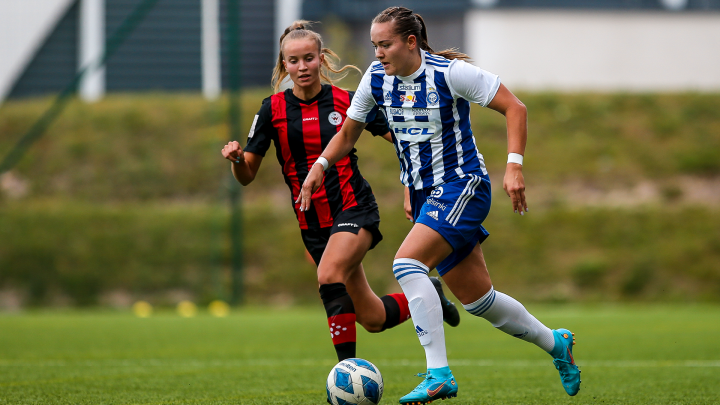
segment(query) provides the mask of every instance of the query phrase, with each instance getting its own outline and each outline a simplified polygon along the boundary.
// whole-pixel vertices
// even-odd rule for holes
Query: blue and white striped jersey
[[[487,174],[482,154],[478,152],[470,124],[469,101],[486,107],[492,100],[501,84],[498,76],[460,60],[450,60],[421,50],[422,62],[420,68],[410,76],[387,76],[380,62],[374,62],[366,72],[347,111],[347,117],[360,122],[371,122],[380,107],[384,110],[390,126],[401,169],[400,179],[403,184],[414,189],[433,187],[464,177],[466,173]]]

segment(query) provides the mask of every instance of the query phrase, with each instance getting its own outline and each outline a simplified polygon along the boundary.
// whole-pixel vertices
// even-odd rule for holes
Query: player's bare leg
[[[371,332],[377,332],[381,331],[385,322],[385,310],[381,299],[376,295],[367,282],[361,262],[372,243],[372,234],[367,230],[363,228],[356,235],[349,232],[339,232],[332,235],[329,240],[318,269],[318,280],[320,284],[344,283],[353,302],[358,323]]]
[[[361,262],[372,243],[372,234],[362,227],[357,235],[350,232],[339,232],[331,235],[318,268],[318,281],[320,285],[320,293],[327,312],[329,326],[333,334],[333,341],[340,360],[349,357],[355,357],[355,321],[372,333],[396,326],[409,318],[409,310],[404,294],[390,294],[380,298],[373,291],[367,282]]]
[[[371,288],[366,277],[361,263],[349,276],[346,282],[347,289],[356,307],[357,322],[370,332],[382,332],[386,319],[386,315],[385,306],[382,301]]]
[[[492,288],[492,284],[480,245],[478,243],[469,256],[442,277],[444,282],[462,304],[466,305],[476,301],[484,295]]]

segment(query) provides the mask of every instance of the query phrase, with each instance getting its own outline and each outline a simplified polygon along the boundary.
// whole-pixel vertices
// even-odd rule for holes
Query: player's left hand
[[[506,172],[504,178],[503,187],[506,193],[511,199],[514,212],[522,215],[528,211],[525,195],[525,187],[524,178],[522,172],[522,165],[515,163],[508,163],[506,167]]]
[[[313,164],[301,188],[300,193],[295,203],[300,204],[299,211],[305,211],[309,210],[313,193],[318,190],[323,180],[324,174],[322,165],[318,164]]]
[[[406,217],[409,221],[414,223],[413,217],[412,214],[412,208],[410,198],[409,188],[405,186],[404,195],[404,210]]]

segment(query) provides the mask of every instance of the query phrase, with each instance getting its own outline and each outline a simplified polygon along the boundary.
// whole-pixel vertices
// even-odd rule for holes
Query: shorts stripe
[[[465,188],[456,202],[453,208],[446,218],[446,220],[454,226],[456,225],[462,213],[467,205],[468,201],[472,198],[478,185],[482,182],[482,177],[470,174],[471,180],[467,183]]]

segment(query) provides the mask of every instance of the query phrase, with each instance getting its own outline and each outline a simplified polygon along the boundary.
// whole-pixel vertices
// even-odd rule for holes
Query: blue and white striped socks
[[[521,303],[506,294],[496,291],[492,288],[480,299],[470,304],[463,306],[469,313],[486,319],[496,328],[510,335],[535,344],[547,352],[551,351],[554,346],[554,338],[552,331],[531,315]]]
[[[429,268],[417,260],[405,258],[393,261],[393,272],[407,298],[412,319],[420,342],[425,350],[428,369],[440,368],[448,366],[443,325],[442,310],[438,293],[428,277]]]

